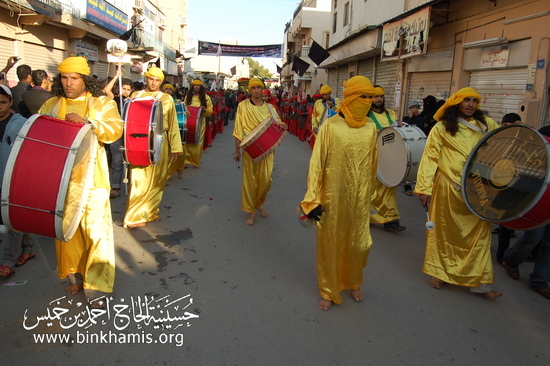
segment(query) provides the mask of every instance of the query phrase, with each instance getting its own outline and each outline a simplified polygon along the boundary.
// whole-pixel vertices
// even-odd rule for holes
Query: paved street
[[[64,289],[65,282],[58,279],[53,241],[40,237],[36,250],[37,257],[16,270],[10,281],[28,280],[26,284],[0,287],[3,308],[0,314],[0,361],[5,365],[423,365],[547,365],[550,358],[550,302],[529,289],[526,280],[533,264],[522,264],[520,281],[510,280],[501,266],[495,268],[495,289],[504,293],[502,298],[492,300],[469,293],[467,289],[448,285],[439,290],[431,289],[421,269],[424,252],[425,214],[416,197],[407,197],[398,187],[401,222],[408,229],[400,233],[387,233],[379,226],[372,226],[373,246],[364,275],[365,300],[357,304],[346,291],[343,303],[325,312],[317,309],[318,294],[315,270],[315,231],[305,229],[298,224],[294,210],[304,196],[310,148],[290,134],[276,153],[273,185],[265,206],[270,216],[266,219],[258,218],[253,228],[245,226],[246,214],[240,210],[241,171],[232,159],[234,148],[231,124],[206,152],[200,169],[186,168],[182,181],[173,176],[166,189],[161,209],[161,221],[131,230],[115,226],[117,268],[115,290],[107,313],[93,315],[77,304],[85,299],[82,294],[66,297]],[[34,341],[37,334],[70,333],[68,341],[52,343]],[[113,220],[122,220],[126,201],[122,196],[112,201]],[[110,331],[109,343],[95,344],[89,340]],[[133,339],[124,338],[129,332],[138,336]],[[140,306],[140,301],[147,301],[149,306]]]

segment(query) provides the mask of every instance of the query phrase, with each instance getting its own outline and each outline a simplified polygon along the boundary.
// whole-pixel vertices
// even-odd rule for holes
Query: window
[[[344,6],[344,11],[343,26],[347,26],[348,25],[349,15],[349,2],[347,2]]]
[[[338,8],[337,7],[337,0],[334,0],[334,9]]]
[[[333,26],[332,33],[335,33],[337,28],[337,13],[335,12],[333,16]]]
[[[326,50],[329,46],[329,42],[330,38],[329,32],[325,32],[325,43],[324,47]]]

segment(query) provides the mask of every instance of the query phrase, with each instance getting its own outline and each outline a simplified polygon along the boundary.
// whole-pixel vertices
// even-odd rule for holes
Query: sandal
[[[12,269],[12,268],[8,266],[3,265],[1,266],[0,267],[0,277],[4,277],[5,278],[9,277],[15,273]]]
[[[408,190],[404,192],[406,194],[404,195],[412,196],[415,194],[410,190]]]
[[[24,253],[20,255],[16,261],[15,266],[18,267],[24,265],[27,261],[32,259],[36,257],[37,256],[33,253]]]
[[[115,198],[120,197],[120,191],[118,190],[112,189],[110,192],[110,197],[111,199]]]

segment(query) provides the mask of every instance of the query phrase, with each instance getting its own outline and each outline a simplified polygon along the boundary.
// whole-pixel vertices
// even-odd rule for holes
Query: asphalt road
[[[0,364],[9,365],[377,365],[548,365],[550,358],[550,302],[528,288],[526,280],[533,264],[522,264],[520,281],[510,280],[501,266],[495,268],[495,289],[504,293],[503,298],[491,299],[469,293],[467,289],[448,285],[437,291],[428,286],[428,277],[420,272],[424,253],[425,214],[416,197],[407,197],[398,187],[401,222],[408,229],[400,233],[387,233],[379,226],[372,226],[373,246],[364,275],[365,300],[356,304],[347,291],[343,303],[325,312],[317,308],[318,295],[315,270],[315,231],[305,229],[298,224],[294,210],[304,194],[310,153],[309,146],[290,134],[276,153],[273,185],[265,206],[270,216],[266,219],[258,218],[253,228],[244,224],[248,215],[240,210],[241,171],[232,159],[234,144],[229,127],[204,154],[201,169],[186,168],[182,181],[173,176],[166,189],[161,209],[162,221],[132,230],[115,227],[117,269],[115,291],[110,299],[108,312],[91,312],[83,305],[84,295],[66,296],[64,289],[65,281],[57,278],[54,248],[51,239],[37,238],[36,258],[18,268],[10,281],[28,281],[15,286],[0,286],[2,310],[0,314]],[[111,201],[114,220],[122,220],[126,204],[124,196]],[[41,337],[66,334],[68,339]]]

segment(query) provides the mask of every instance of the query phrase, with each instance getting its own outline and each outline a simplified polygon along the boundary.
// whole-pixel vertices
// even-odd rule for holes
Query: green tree
[[[249,57],[245,58],[248,61],[249,65],[250,73],[251,77],[269,78],[273,77],[272,73],[266,68],[258,62]]]

